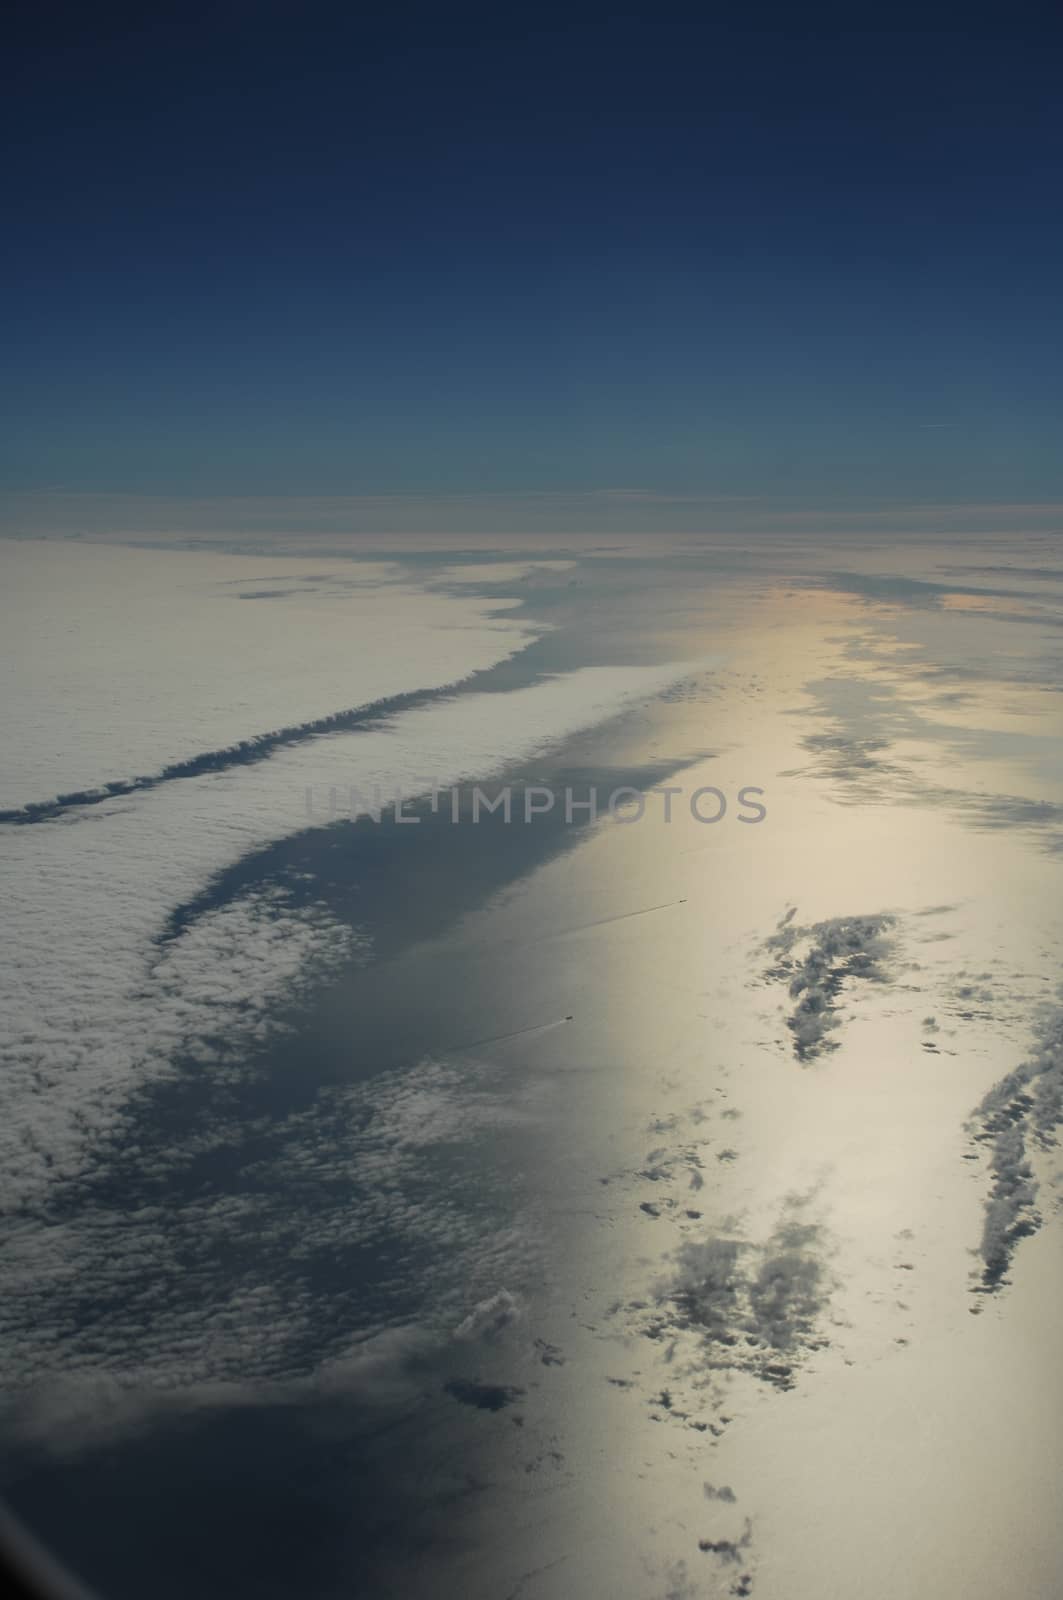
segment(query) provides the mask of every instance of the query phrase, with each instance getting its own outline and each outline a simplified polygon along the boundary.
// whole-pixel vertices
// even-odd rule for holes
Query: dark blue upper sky
[[[636,487],[653,493],[774,496],[809,505],[840,499],[1062,500],[1060,343],[1063,272],[1063,32],[1017,13],[858,13],[857,8],[389,8],[231,1],[211,6],[24,6],[15,11],[13,84],[2,108],[9,140],[2,488],[175,495],[442,494]]]

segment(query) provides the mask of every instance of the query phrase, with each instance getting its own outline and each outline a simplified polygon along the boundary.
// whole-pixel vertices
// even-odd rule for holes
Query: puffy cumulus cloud
[[[679,1332],[693,1333],[702,1345],[700,1361],[716,1369],[741,1369],[779,1388],[793,1387],[796,1367],[804,1356],[829,1342],[820,1329],[834,1283],[829,1266],[830,1241],[823,1226],[809,1217],[813,1196],[790,1195],[783,1203],[773,1232],[762,1240],[748,1239],[736,1225],[725,1232],[685,1241],[676,1252],[674,1269],[657,1287],[657,1310],[642,1330],[656,1339],[672,1338]]]
[[[478,1303],[454,1330],[454,1338],[460,1341],[495,1340],[507,1332],[520,1320],[524,1313],[523,1301],[504,1288]]]
[[[1047,1009],[1038,1027],[1031,1056],[992,1089],[977,1108],[972,1124],[976,1139],[989,1148],[990,1191],[985,1204],[985,1216],[980,1248],[982,1263],[979,1288],[993,1292],[1006,1283],[1008,1270],[1019,1242],[1039,1229],[1042,1219],[1036,1205],[1038,1184],[1033,1164],[1038,1152],[1047,1152],[1057,1145],[1057,1131],[1063,1123],[1063,1005]]]
[[[791,1217],[783,1220],[765,1246],[748,1290],[751,1326],[756,1336],[776,1350],[787,1351],[811,1342],[816,1320],[826,1301],[825,1270],[818,1251],[821,1241],[821,1231],[818,1226]]]
[[[725,1564],[738,1564],[745,1560],[746,1553],[752,1544],[753,1538],[751,1519],[746,1518],[741,1536],[737,1538],[704,1538],[698,1541],[701,1552],[714,1554]]]
[[[735,1238],[711,1236],[703,1240],[686,1242],[679,1248],[675,1278],[668,1288],[668,1293],[684,1322],[704,1332],[708,1338],[721,1344],[734,1343],[735,1329],[742,1321],[742,1298],[747,1287],[747,1272],[742,1257],[748,1250],[746,1242]]]
[[[888,914],[837,917],[807,926],[797,924],[793,907],[784,917],[763,947],[772,962],[765,975],[770,980],[785,982],[793,1007],[787,1019],[796,1059],[804,1063],[837,1046],[837,1040],[831,1037],[842,1021],[838,1003],[843,990],[857,982],[884,983],[891,977],[890,962],[894,952],[896,919]]]

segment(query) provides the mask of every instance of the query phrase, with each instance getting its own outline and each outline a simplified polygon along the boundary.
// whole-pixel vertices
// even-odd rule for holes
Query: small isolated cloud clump
[[[888,914],[837,917],[807,926],[798,925],[792,907],[762,948],[773,958],[765,975],[769,980],[785,981],[794,1006],[786,1022],[792,1034],[795,1059],[805,1063],[838,1046],[838,1041],[830,1036],[842,1021],[837,1002],[844,988],[856,981],[882,983],[890,979],[889,963],[894,951],[893,929],[896,919]]]
[[[828,1343],[818,1328],[833,1286],[825,1258],[829,1244],[823,1227],[806,1216],[810,1197],[793,1195],[784,1202],[777,1224],[768,1238],[759,1243],[742,1238],[737,1229],[684,1243],[677,1252],[674,1274],[658,1288],[658,1303],[668,1309],[646,1330],[654,1337],[672,1336],[679,1329],[697,1333],[708,1345],[711,1366],[743,1369],[780,1388],[793,1387],[795,1362],[803,1355]],[[718,1499],[728,1499],[729,1489],[712,1491]]]
[[[702,1538],[699,1542],[699,1548],[702,1552],[715,1554],[725,1563],[736,1564],[743,1560],[745,1553],[752,1543],[752,1522],[746,1518],[742,1535],[737,1539],[724,1538],[718,1539]]]
[[[484,1340],[492,1342],[504,1335],[523,1316],[523,1304],[517,1296],[504,1288],[478,1303],[454,1330],[453,1339],[460,1341],[471,1341]]]
[[[1057,1130],[1063,1122],[1063,1005],[1050,1011],[1039,1026],[1032,1055],[991,1090],[974,1113],[975,1138],[990,1147],[991,1190],[986,1203],[980,1254],[983,1261],[980,1288],[993,1292],[1007,1282],[1007,1273],[1019,1241],[1037,1231],[1043,1221],[1035,1203],[1038,1187],[1030,1155],[1031,1146],[1044,1150],[1057,1144]]]

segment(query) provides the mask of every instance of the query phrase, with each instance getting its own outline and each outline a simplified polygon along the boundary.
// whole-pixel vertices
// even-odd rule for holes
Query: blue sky
[[[582,497],[617,488],[704,500],[765,500],[794,509],[888,501],[1062,501],[1060,341],[1063,269],[1061,29],[1008,14],[882,13],[878,27],[846,9],[761,8],[752,27],[739,9],[633,8],[394,8],[372,17],[351,6],[229,3],[207,7],[18,7],[13,39],[20,78],[3,111],[15,156],[9,182],[1,490],[8,496],[294,497],[493,496],[512,519],[522,496]]]

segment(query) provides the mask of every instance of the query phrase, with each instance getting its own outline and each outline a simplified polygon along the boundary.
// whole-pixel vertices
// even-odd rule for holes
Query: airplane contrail
[[[543,939],[560,937],[594,928],[672,908],[687,903],[686,896],[676,901],[663,903],[630,911],[599,919],[583,924],[560,930],[542,936]]]
[[[470,1050],[491,1044],[503,1042],[520,1037],[549,1031],[574,1020],[574,1014],[568,1014],[562,1018],[541,1024],[529,1025],[503,1034],[452,1044],[444,1047],[444,1051]]]

